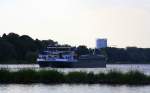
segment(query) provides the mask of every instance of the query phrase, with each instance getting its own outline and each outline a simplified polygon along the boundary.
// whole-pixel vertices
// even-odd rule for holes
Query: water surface
[[[150,86],[128,86],[124,85],[120,86],[101,85],[95,84],[97,85],[70,85],[66,84],[58,85],[45,85],[41,84],[27,85],[12,84],[10,85],[0,85],[0,93],[149,93],[150,91]]]
[[[75,71],[79,71],[92,72],[96,73],[101,72],[107,72],[111,70],[117,70],[122,72],[126,72],[132,70],[137,70],[144,73],[148,75],[150,75],[150,64],[127,64],[113,65],[115,64],[110,65],[110,64],[105,67],[107,68],[49,68],[51,67],[45,68],[38,68],[40,67],[36,64],[29,65],[23,64],[24,65],[20,64],[22,65],[0,65],[0,68],[6,68],[12,70],[10,71],[14,71],[20,69],[36,69],[34,70],[47,69],[45,70],[49,69],[51,70],[53,69],[64,72],[68,73],[67,72]]]

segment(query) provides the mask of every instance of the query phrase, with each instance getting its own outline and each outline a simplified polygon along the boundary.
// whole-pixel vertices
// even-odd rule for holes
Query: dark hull
[[[39,61],[38,63],[40,67],[46,67],[61,68],[100,68],[104,67],[102,68],[106,67],[106,61],[98,60],[80,60],[77,62],[47,62],[49,61],[45,62],[41,62]]]

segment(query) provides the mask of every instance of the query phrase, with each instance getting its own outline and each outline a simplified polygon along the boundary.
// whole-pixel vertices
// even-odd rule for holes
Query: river
[[[113,65],[115,64],[110,64],[106,65],[106,68],[56,68],[58,69],[54,68],[49,68],[51,67],[45,68],[39,68],[39,66],[35,64],[30,65],[22,64],[20,65],[0,65],[0,68],[6,68],[12,71],[18,70],[21,69],[33,69],[38,70],[43,69],[47,70],[48,69],[53,70],[53,69],[63,72],[68,73],[66,72],[79,71],[92,72],[96,73],[103,72],[107,72],[111,70],[115,70],[123,72],[123,73],[126,72],[133,70],[137,70],[144,73],[148,75],[150,75],[150,64],[117,64]]]
[[[97,85],[99,84],[93,85],[70,85],[66,84],[56,85],[49,85],[39,84],[27,85],[11,84],[9,85],[0,85],[0,93],[149,93],[150,91],[150,86],[129,86],[123,85],[119,86],[103,85]]]

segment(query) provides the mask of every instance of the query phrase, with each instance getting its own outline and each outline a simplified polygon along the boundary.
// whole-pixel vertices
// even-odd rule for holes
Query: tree
[[[115,48],[109,47],[107,48],[106,48],[102,51],[106,51],[105,52],[107,56],[108,62],[116,62],[121,61],[125,62],[128,61],[128,55],[125,49],[121,48]]]
[[[13,44],[10,43],[5,40],[1,39],[0,42],[0,61],[14,60],[16,59],[16,51],[13,45]]]
[[[37,59],[38,53],[37,52],[33,52],[29,51],[30,52],[27,52],[25,56],[25,61],[26,59],[27,63],[35,63],[36,61],[36,57]]]
[[[145,60],[144,53],[142,48],[131,47],[127,47],[127,49],[126,50],[129,56],[129,60],[133,62],[141,62]]]
[[[84,55],[89,54],[89,51],[87,47],[83,45],[77,47],[77,51],[76,51],[78,55]]]

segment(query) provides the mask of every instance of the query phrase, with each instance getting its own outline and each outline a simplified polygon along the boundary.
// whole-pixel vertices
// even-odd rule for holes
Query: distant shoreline
[[[27,35],[19,35],[15,33],[12,32],[12,33],[5,34],[5,33],[1,36],[0,37],[0,64],[31,64],[36,63],[36,60],[39,54],[40,53],[44,50],[45,50],[48,45],[53,46],[57,45],[62,46],[66,46],[73,47],[75,46],[73,46],[66,44],[61,45],[56,41],[50,39],[46,40],[33,39],[33,38]],[[93,54],[93,52],[100,55],[104,55],[106,58],[108,62],[106,63],[111,64],[150,64],[150,48],[143,48],[133,47],[119,48],[115,47],[97,48],[89,48],[85,45],[78,45],[80,46],[76,46],[76,54],[79,55]]]

